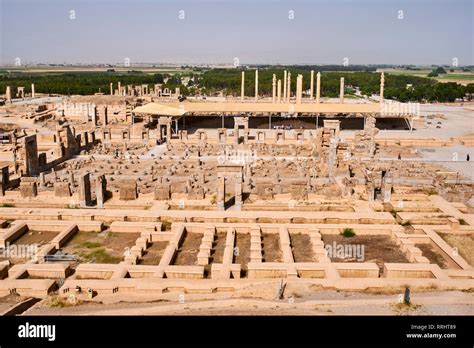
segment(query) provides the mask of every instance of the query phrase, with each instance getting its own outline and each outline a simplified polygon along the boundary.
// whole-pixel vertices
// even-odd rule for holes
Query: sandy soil
[[[199,233],[186,233],[184,240],[177,253],[176,259],[175,260],[174,265],[197,265],[197,256],[203,235]]]
[[[282,253],[280,249],[279,242],[279,235],[275,233],[262,233],[262,257],[264,262],[282,262]]]
[[[149,265],[158,265],[161,259],[168,244],[168,242],[166,241],[162,241],[160,242],[153,242],[146,250],[144,254],[140,259],[140,263],[138,264]]]
[[[447,267],[446,261],[441,255],[436,252],[432,245],[424,243],[425,244],[415,244],[415,247],[418,247],[422,252],[422,256],[426,257],[432,264],[437,264],[440,268],[445,269],[449,268]]]
[[[42,231],[43,232],[29,230],[25,233],[12,244],[21,245],[26,245],[37,244],[41,245],[50,242],[57,234],[58,236],[58,232]]]
[[[130,248],[134,245],[136,240],[141,235],[138,233],[108,233],[84,232],[80,231],[74,235],[72,239],[62,248],[64,252],[77,255],[87,260],[95,258],[94,254],[99,254],[98,256],[102,256],[100,262],[105,263],[119,263],[123,258],[126,247]],[[104,253],[100,253],[101,249],[105,252]]]
[[[459,255],[464,258],[465,261],[470,265],[474,267],[474,235],[455,235],[438,233],[449,245],[458,248]]]
[[[408,259],[407,259],[396,244],[391,240],[389,236],[373,235],[365,235],[346,238],[341,235],[336,235],[322,234],[322,239],[325,245],[333,245],[334,241],[338,245],[364,245],[364,262],[375,262],[382,271],[384,263],[409,263]],[[344,258],[332,257],[329,254],[332,262],[358,262],[353,258]]]
[[[175,293],[173,300],[162,300],[155,299],[145,303],[129,302],[122,302],[110,304],[88,302],[74,307],[58,308],[50,308],[42,302],[37,304],[23,315],[468,315],[474,313],[474,294],[458,291],[411,292],[412,307],[398,306],[398,294],[378,295],[350,292],[326,291],[318,291],[302,297],[293,296],[287,297],[281,300],[244,298],[238,299],[227,298],[219,299],[193,300],[190,295],[186,295],[185,303],[179,303]]]
[[[315,258],[314,253],[312,249],[312,245],[311,240],[309,235],[301,233],[300,234],[292,233],[290,236],[292,250],[295,262],[317,262],[317,259]]]

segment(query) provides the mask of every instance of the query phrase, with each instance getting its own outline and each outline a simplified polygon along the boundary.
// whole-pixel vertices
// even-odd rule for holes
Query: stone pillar
[[[296,102],[297,104],[301,104],[302,102],[302,93],[303,79],[303,75],[299,74],[298,74],[297,78],[296,95]]]
[[[310,85],[310,100],[313,100],[314,94],[314,70],[311,70]]]
[[[169,143],[171,139],[171,118],[169,118],[167,123],[166,126],[166,142]]]
[[[3,196],[6,189],[8,188],[10,180],[9,179],[9,169],[8,165],[0,168],[0,196]]]
[[[344,77],[341,77],[340,80],[340,102],[341,104],[344,103]]]
[[[12,87],[8,86],[6,88],[6,102],[11,102],[11,88]]]
[[[284,70],[283,87],[283,100],[286,101],[287,95],[287,72],[288,71]]]
[[[80,206],[82,207],[86,207],[90,205],[91,205],[91,196],[90,177],[90,173],[85,174],[79,178],[79,194]]]
[[[246,72],[242,71],[241,76],[241,98],[242,102],[244,100],[245,92],[245,73]]]
[[[258,70],[259,69],[255,70],[255,101],[259,100],[258,99]]]
[[[384,74],[382,71],[381,75],[380,84],[380,104],[383,104],[384,100]]]
[[[24,150],[23,156],[25,168],[25,176],[31,176],[36,175],[39,171],[38,149],[37,140],[36,134],[34,134],[23,138],[23,152]]]
[[[106,197],[106,186],[107,182],[104,174],[97,177],[96,188],[96,196],[97,208],[104,208],[104,204]]]
[[[43,172],[42,171],[39,175],[39,183],[40,187],[44,187],[46,186],[45,173]]]
[[[287,78],[287,101],[290,102],[291,98],[291,73],[292,72],[288,71]]]
[[[382,199],[383,203],[389,203],[391,200],[391,194],[393,182],[392,178],[390,174],[388,172],[382,180]]]
[[[319,103],[320,103],[320,83],[321,75],[319,71],[317,74],[316,95],[316,102]]]
[[[236,172],[235,185],[235,194],[234,201],[236,209],[240,211],[242,206],[242,172],[238,172],[237,174]]]
[[[220,210],[225,210],[225,178],[224,176],[220,176],[219,178],[218,176],[218,181],[217,186],[218,184],[217,191],[217,209]]]
[[[121,96],[121,83],[119,80],[118,85],[118,95]]]
[[[102,126],[106,126],[108,123],[108,111],[107,106],[103,106],[101,112],[101,120]]]
[[[280,103],[281,103],[281,82],[280,78],[277,82],[277,102]]]
[[[113,84],[111,81],[110,86],[110,95],[113,95]]]
[[[35,85],[33,84],[31,84],[31,97],[34,98],[35,98]]]
[[[272,85],[272,103],[275,103],[276,101],[276,76],[277,75],[273,74]]]

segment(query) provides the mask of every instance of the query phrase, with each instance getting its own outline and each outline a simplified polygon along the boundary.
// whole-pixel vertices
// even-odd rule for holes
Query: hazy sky
[[[16,57],[20,57],[22,63],[122,63],[127,56],[132,64],[138,62],[177,63],[232,63],[237,56],[241,63],[274,64],[341,64],[346,56],[351,64],[451,64],[456,57],[460,65],[474,65],[474,0],[276,0],[41,0],[0,0],[0,64],[13,64]],[[75,11],[75,19],[71,19],[71,11]]]

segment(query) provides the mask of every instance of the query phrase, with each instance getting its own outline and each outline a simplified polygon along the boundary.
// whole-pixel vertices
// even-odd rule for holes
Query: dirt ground
[[[406,307],[398,305],[398,294],[372,294],[361,292],[349,292],[329,290],[310,291],[300,296],[287,296],[292,295],[289,291],[281,301],[271,298],[248,297],[244,298],[231,298],[216,294],[211,298],[205,298],[197,296],[186,295],[184,303],[179,303],[178,294],[168,294],[167,298],[150,298],[147,294],[147,299],[129,295],[119,302],[108,303],[109,299],[104,298],[102,302],[86,302],[78,306],[55,308],[48,306],[46,300],[35,305],[22,315],[326,315],[468,315],[474,313],[474,296],[473,292],[451,291],[412,291],[411,300],[414,306]],[[268,287],[268,293],[274,295],[275,287]],[[118,294],[108,296],[117,298]],[[256,293],[262,293],[256,289]],[[266,293],[265,289],[261,290]]]
[[[384,262],[391,263],[409,263],[408,259],[404,255],[394,241],[391,240],[389,236],[377,235],[363,235],[346,238],[341,235],[322,234],[322,239],[325,245],[333,245],[333,241],[338,245],[359,245],[364,246],[364,262],[375,262],[382,271]],[[358,262],[354,259],[347,259],[335,257],[330,257],[332,262]]]
[[[223,257],[225,245],[226,237],[227,234],[222,232],[223,233],[218,233],[216,234],[216,238],[213,243],[213,245],[210,256],[210,263],[222,263],[223,261]]]
[[[415,244],[415,247],[419,248],[422,252],[422,256],[426,257],[430,262],[430,263],[437,264],[440,268],[445,269],[449,268],[447,267],[446,261],[441,255],[436,252],[432,245],[424,243],[425,244]]]
[[[290,234],[290,238],[291,242],[292,250],[295,262],[317,262],[313,252],[311,240],[309,235],[301,233],[302,234],[293,233],[295,234]]]
[[[279,242],[279,235],[276,233],[262,233],[262,257],[264,262],[282,262],[282,253],[280,249]]]
[[[464,258],[465,261],[470,265],[474,267],[474,235],[458,235],[446,234],[438,233],[447,243],[453,247],[458,248],[459,255]]]
[[[122,262],[126,248],[130,248],[135,244],[136,240],[141,235],[138,233],[108,233],[85,232],[79,231],[67,243],[61,250],[66,253],[78,255],[82,260],[87,262],[110,263],[117,263]]]
[[[58,235],[58,232],[44,231],[39,231],[29,230],[12,243],[12,244],[19,245],[25,245],[38,244],[40,245],[45,244],[49,242],[55,237]]]
[[[187,232],[184,238],[184,240],[177,253],[176,259],[173,264],[176,265],[197,265],[197,256],[203,235],[204,234],[198,233],[191,233]]]
[[[139,264],[146,265],[158,265],[161,259],[168,244],[168,242],[166,241],[163,241],[159,242],[153,242],[146,250],[144,254],[141,258]]]

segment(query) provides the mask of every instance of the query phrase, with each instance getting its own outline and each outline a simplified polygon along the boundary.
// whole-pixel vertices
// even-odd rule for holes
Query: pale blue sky
[[[453,58],[457,58],[460,65],[473,65],[474,7],[471,0],[241,0],[0,0],[0,64],[13,64],[16,56],[24,63],[122,63],[127,56],[132,62],[181,63],[232,63],[235,56],[239,58],[241,64],[342,64],[344,57],[349,57],[349,64],[451,64]],[[70,10],[75,10],[76,19],[70,20]],[[181,9],[186,17],[181,21],[178,16]],[[290,10],[294,11],[294,19],[288,19]],[[398,19],[399,11],[403,11],[403,19]]]

